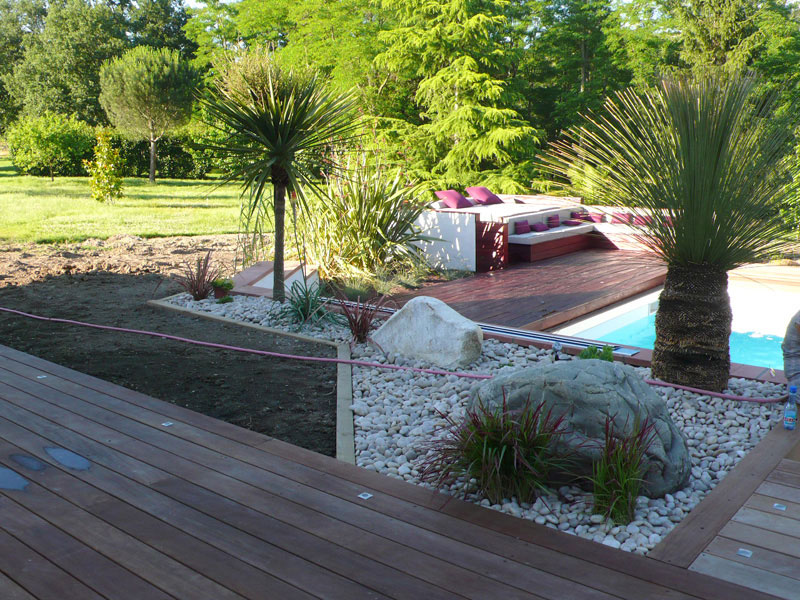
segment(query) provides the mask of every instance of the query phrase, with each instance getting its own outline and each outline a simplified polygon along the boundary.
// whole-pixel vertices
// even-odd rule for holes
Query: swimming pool
[[[783,355],[780,347],[787,324],[800,307],[800,295],[774,289],[763,283],[732,281],[728,284],[733,316],[730,350],[732,362],[778,369],[783,369]],[[604,342],[652,349],[655,341],[655,316],[658,306],[659,290],[616,307],[596,313],[560,329],[555,333]]]

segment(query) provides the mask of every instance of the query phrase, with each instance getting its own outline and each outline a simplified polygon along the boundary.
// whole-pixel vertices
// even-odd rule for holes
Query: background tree
[[[384,4],[396,25],[379,36],[388,48],[376,59],[380,65],[404,78],[418,81],[414,100],[420,109],[421,125],[399,120],[393,122],[388,138],[401,144],[400,153],[413,177],[424,180],[434,180],[438,186],[462,186],[467,183],[489,185],[500,191],[518,191],[529,176],[527,160],[541,133],[522,119],[514,106],[520,101],[507,78],[519,56],[507,40],[514,32],[505,11],[509,4],[496,0],[475,3],[465,0],[446,0],[438,3],[425,0],[385,0]]]
[[[120,131],[132,137],[148,140],[150,144],[150,167],[149,180],[155,182],[157,151],[156,145],[164,134],[183,125],[189,120],[196,81],[196,72],[175,50],[157,49],[141,46],[131,50],[119,58],[111,60],[103,65],[100,74],[102,92],[100,96],[100,101],[110,120]]]
[[[12,72],[14,67],[24,56],[24,49],[28,38],[37,34],[43,29],[46,12],[46,6],[43,0],[0,0],[0,136],[13,120],[21,107],[11,96],[6,88],[4,81]]]
[[[649,225],[639,225],[639,239],[667,262],[668,272],[656,319],[656,338],[652,361],[653,376],[667,381],[715,391],[726,389],[730,371],[729,342],[731,331],[731,311],[727,288],[727,271],[745,263],[763,260],[786,245],[784,222],[776,217],[779,205],[797,199],[800,192],[794,180],[800,173],[797,160],[790,160],[794,130],[800,119],[795,113],[784,119],[777,118],[778,94],[758,95],[759,80],[751,76],[724,78],[717,74],[698,80],[671,79],[640,95],[630,89],[607,101],[602,115],[589,118],[589,125],[571,130],[566,141],[555,144],[555,169],[565,176],[575,166],[590,175],[604,200],[613,205],[635,207],[653,219]]]
[[[272,214],[275,234],[274,245],[273,298],[282,303],[285,299],[284,266],[286,194],[297,194],[302,202],[304,189],[314,185],[320,175],[319,171],[332,144],[347,139],[359,125],[353,115],[354,101],[352,94],[331,92],[317,73],[306,70],[288,70],[280,66],[272,51],[261,46],[248,51],[231,56],[218,66],[219,78],[211,95],[203,104],[214,126],[219,126],[228,134],[215,149],[222,154],[233,157],[241,166],[229,179],[241,181],[245,192],[242,211],[242,228],[250,241],[245,248],[245,260],[257,258],[252,254],[262,248],[262,223]],[[270,183],[272,187],[272,202],[267,197]]]
[[[197,48],[196,44],[188,38],[184,29],[188,20],[188,16],[182,0],[139,0],[128,10],[128,20],[133,43],[137,46],[144,45],[159,48],[167,48],[179,51],[184,59],[192,59]]]
[[[84,0],[68,0],[63,4],[55,3],[50,6],[42,33],[27,37],[23,58],[4,81],[10,94],[27,114],[38,115],[47,111],[64,114],[75,114],[82,120],[92,124],[105,123],[106,119],[98,100],[100,92],[99,70],[104,61],[119,54],[129,47],[124,20],[121,15],[102,3],[89,3]]]

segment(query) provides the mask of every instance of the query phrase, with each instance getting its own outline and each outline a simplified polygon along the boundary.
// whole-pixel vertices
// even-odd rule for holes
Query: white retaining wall
[[[433,267],[441,269],[452,269],[476,272],[476,215],[463,212],[448,212],[426,211],[417,219],[416,223],[425,235],[443,240],[435,242],[423,242],[418,244],[422,249],[428,263]]]

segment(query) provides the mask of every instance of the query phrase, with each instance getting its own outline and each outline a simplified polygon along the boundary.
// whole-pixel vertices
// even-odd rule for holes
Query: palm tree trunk
[[[727,288],[727,273],[705,265],[690,266],[669,266],[656,317],[656,338],[652,361],[652,376],[668,382],[691,386],[713,391],[723,391],[727,386],[730,370],[729,339],[731,328],[732,316]]]
[[[155,183],[156,161],[156,139],[150,139],[150,156],[149,179],[150,183]]]
[[[286,185],[278,180],[273,175],[274,195],[274,214],[275,236],[275,244],[273,270],[273,300],[283,303],[285,299],[284,266],[285,232],[285,203]]]

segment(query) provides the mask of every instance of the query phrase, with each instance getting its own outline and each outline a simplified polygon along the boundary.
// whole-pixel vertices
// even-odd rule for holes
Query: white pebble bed
[[[495,505],[474,493],[466,498],[487,507],[626,551],[645,554],[662,540],[768,432],[781,418],[780,404],[763,404],[729,401],[666,387],[652,387],[666,402],[673,420],[686,436],[693,465],[688,486],[659,500],[639,496],[634,520],[628,526],[617,526],[592,512],[592,495],[577,487],[562,487],[552,496],[537,499],[533,504],[519,503],[513,497]],[[471,388],[479,382],[473,379],[353,366],[353,405],[357,465],[424,486],[420,481],[420,452],[438,433],[438,428],[446,424],[438,413],[459,417],[464,415]],[[177,305],[242,321],[342,342],[350,337],[346,327],[328,323],[298,328],[277,315],[274,302],[261,298],[236,297],[233,303],[217,304],[212,300],[194,302],[186,293],[170,300]],[[551,351],[485,339],[481,359],[463,371],[484,374],[497,374],[554,360]],[[728,392],[742,396],[776,398],[786,393],[782,385],[731,378]],[[427,368],[433,365],[396,356],[386,356],[370,344],[357,344],[351,350],[354,359]],[[643,377],[649,377],[649,369],[639,368]],[[561,354],[559,360],[572,360],[572,356]]]

